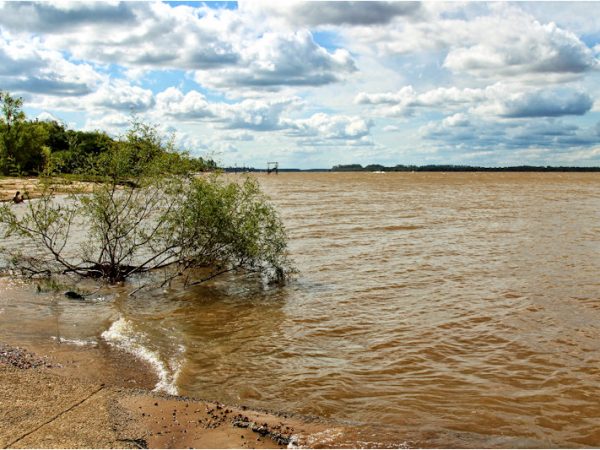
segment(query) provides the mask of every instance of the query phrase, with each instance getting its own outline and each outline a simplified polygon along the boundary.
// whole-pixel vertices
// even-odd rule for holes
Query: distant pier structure
[[[268,162],[267,165],[267,173],[269,174],[273,173],[278,174],[278,162]]]

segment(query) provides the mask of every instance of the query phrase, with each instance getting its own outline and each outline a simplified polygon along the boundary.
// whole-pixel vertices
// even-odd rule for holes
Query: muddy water
[[[596,174],[460,174],[454,173],[342,174],[316,173],[258,177],[280,211],[289,232],[291,251],[300,272],[298,279],[283,289],[262,289],[253,279],[229,278],[184,292],[174,290],[130,299],[116,291],[97,295],[83,304],[7,282],[0,284],[0,339],[23,342],[56,341],[88,348],[123,348],[145,359],[158,372],[160,389],[234,403],[324,417],[356,426],[356,435],[323,441],[328,445],[491,447],[600,446],[600,191],[600,177]]]

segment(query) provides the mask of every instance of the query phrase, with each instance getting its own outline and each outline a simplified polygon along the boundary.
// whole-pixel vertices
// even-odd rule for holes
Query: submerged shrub
[[[256,180],[248,178],[238,181],[227,181],[217,174],[196,175],[183,163],[187,160],[164,146],[152,129],[141,128],[142,132],[133,133],[125,144],[114,146],[106,155],[103,166],[95,165],[100,180],[90,192],[77,192],[61,198],[53,196],[52,179],[48,180],[41,198],[27,202],[26,210],[16,214],[16,209],[7,204],[0,207],[0,223],[6,236],[15,233],[25,238],[31,247],[27,255],[12,249],[3,250],[13,267],[28,275],[74,274],[83,277],[97,277],[112,283],[123,281],[137,274],[161,272],[163,285],[181,276],[187,284],[197,284],[228,272],[239,271],[261,274],[269,282],[282,282],[293,270],[287,255],[287,241],[284,227],[276,211],[262,192]]]

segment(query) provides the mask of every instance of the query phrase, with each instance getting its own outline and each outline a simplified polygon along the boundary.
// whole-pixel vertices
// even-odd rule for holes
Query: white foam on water
[[[314,448],[318,443],[320,447],[331,447],[331,443],[332,443],[341,436],[343,435],[343,431],[336,429],[327,429],[322,431],[314,433],[304,437],[302,445],[299,444],[300,440],[299,436],[294,435],[295,440],[289,443],[287,448],[295,448],[299,447],[308,448]],[[295,441],[295,446],[290,447],[290,445]]]
[[[159,380],[153,391],[159,391],[173,395],[177,395],[176,381],[181,367],[180,361],[175,357],[170,360],[168,365],[161,359],[159,353],[150,349],[143,345],[143,335],[136,333],[131,322],[121,317],[113,323],[109,329],[102,333],[102,338],[110,344],[133,355],[150,364],[157,373]],[[179,351],[182,353],[186,349],[180,345]]]
[[[299,439],[298,435],[293,435],[289,438],[289,442],[287,446],[288,449],[296,449],[300,448],[298,442]]]

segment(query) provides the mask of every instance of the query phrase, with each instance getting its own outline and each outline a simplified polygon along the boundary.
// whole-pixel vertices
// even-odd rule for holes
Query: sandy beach
[[[311,445],[310,436],[326,433],[339,434],[340,430],[333,429],[323,422],[291,417],[287,414],[252,410],[242,406],[228,406],[218,402],[166,395],[154,392],[145,387],[126,387],[132,380],[104,377],[96,371],[96,377],[79,367],[77,353],[70,355],[67,350],[51,357],[38,355],[18,347],[0,344],[0,419],[3,425],[0,431],[0,446],[4,448],[280,448]],[[149,385],[151,380],[142,377],[136,383]]]

